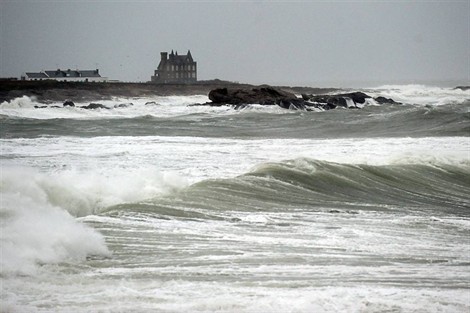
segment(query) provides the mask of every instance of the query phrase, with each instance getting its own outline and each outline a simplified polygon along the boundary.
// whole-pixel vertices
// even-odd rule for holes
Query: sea
[[[112,109],[82,109],[88,102],[62,108],[62,103],[50,101],[45,107],[32,97],[23,96],[0,104],[1,312],[470,312],[470,90],[414,85],[391,85],[358,89],[374,97],[383,96],[402,103],[398,106],[367,101],[361,109],[346,109],[302,111],[270,106],[251,105],[237,110],[229,106],[191,106],[208,101],[208,95],[118,98],[98,102]]]

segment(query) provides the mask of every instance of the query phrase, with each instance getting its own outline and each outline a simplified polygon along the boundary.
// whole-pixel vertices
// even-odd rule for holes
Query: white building
[[[62,70],[59,69],[55,70],[49,70],[38,72],[27,72],[23,77],[22,75],[22,80],[53,80],[71,82],[104,82],[108,81],[107,77],[102,77],[99,73],[99,69],[93,70],[72,70],[70,69],[66,70]]]

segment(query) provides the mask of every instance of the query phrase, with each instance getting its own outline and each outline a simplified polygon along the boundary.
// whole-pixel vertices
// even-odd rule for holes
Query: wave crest
[[[1,206],[0,211],[2,257],[0,261],[3,274],[31,274],[36,270],[37,264],[54,263],[70,260],[83,260],[89,255],[110,255],[101,234],[77,220],[76,217],[98,213],[103,207],[128,201],[136,201],[179,188],[185,184],[183,180],[170,173],[159,173],[148,169],[134,172],[115,170],[111,176],[100,173],[67,171],[45,174],[30,168],[2,168],[0,187]]]
[[[458,165],[438,162],[426,163],[381,165],[345,164],[301,158],[277,163],[264,163],[249,172],[237,177],[225,179],[210,179],[199,182],[169,196],[157,197],[140,202],[111,207],[104,210],[102,214],[113,214],[124,211],[128,214],[141,213],[152,215],[157,218],[231,219],[232,212],[268,211],[273,212],[294,210],[346,212],[400,210],[407,214],[412,211],[438,216],[445,214],[468,217],[470,204],[470,165],[463,163]]]

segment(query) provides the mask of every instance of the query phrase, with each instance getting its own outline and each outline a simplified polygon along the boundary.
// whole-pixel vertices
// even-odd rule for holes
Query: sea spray
[[[79,172],[72,170],[62,170],[46,174],[31,168],[3,168],[0,186],[1,203],[2,245],[2,272],[7,273],[19,273],[24,274],[34,272],[36,265],[43,263],[55,263],[70,260],[83,260],[90,255],[110,255],[101,234],[78,221],[76,217],[84,216],[97,213],[103,208],[114,204],[145,199],[185,186],[184,180],[171,173],[161,173],[147,169],[132,171],[116,170],[111,173],[87,172]]]
[[[368,88],[366,92],[370,92],[373,95],[381,96],[394,99],[396,101],[408,104],[423,105],[429,105],[436,106],[450,104],[459,104],[470,100],[470,90],[447,88],[412,84],[410,85],[385,85],[372,88]]]
[[[14,168],[2,168],[1,192],[15,194],[28,198],[32,201],[60,208],[75,217],[79,217],[99,213],[102,208],[121,203],[137,201],[153,197],[185,187],[187,183],[185,179],[172,172],[160,172],[154,168],[147,167],[133,170],[115,169],[111,171],[103,171],[99,169],[83,171],[65,168],[47,174],[29,167],[18,167]]]
[[[1,263],[2,275],[17,274],[34,274],[37,264],[64,262],[62,261],[79,260],[84,261],[87,256],[93,255],[109,256],[109,252],[105,244],[104,239],[97,231],[79,222],[64,209],[49,203],[47,195],[30,176],[14,176],[3,171],[0,184],[1,208],[1,238],[2,254]]]

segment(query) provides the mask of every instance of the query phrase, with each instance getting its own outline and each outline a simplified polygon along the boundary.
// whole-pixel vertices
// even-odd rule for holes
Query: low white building
[[[72,70],[70,69],[66,70],[62,70],[59,69],[55,70],[49,70],[38,72],[27,72],[23,77],[22,75],[22,80],[53,80],[71,82],[104,82],[108,81],[108,77],[102,77],[99,73],[99,69],[93,70]]]

